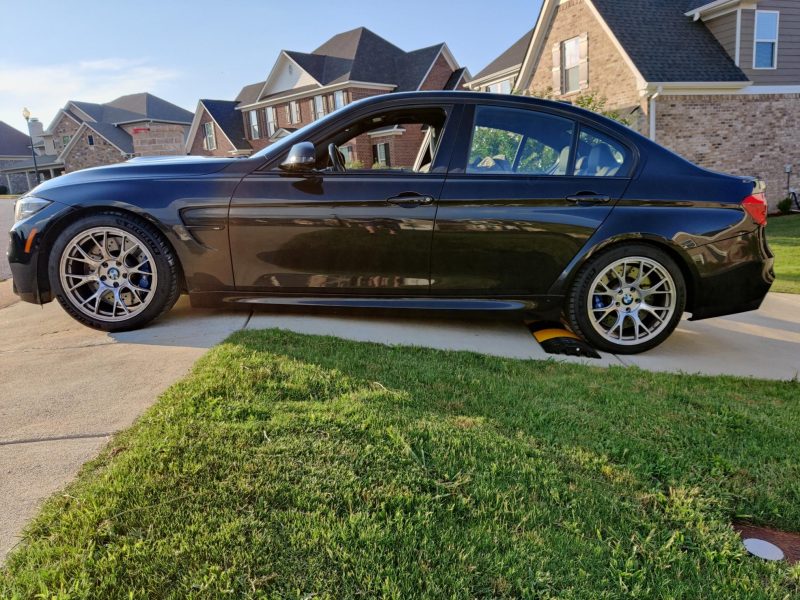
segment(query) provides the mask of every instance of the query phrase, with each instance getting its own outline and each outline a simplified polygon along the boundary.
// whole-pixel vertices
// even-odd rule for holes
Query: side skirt
[[[268,295],[253,293],[223,292],[200,292],[190,294],[191,305],[197,307],[237,306],[242,307],[283,307],[301,310],[306,308],[399,310],[418,311],[434,311],[464,313],[527,313],[541,315],[560,314],[562,299],[557,297],[515,298],[442,298],[420,297],[368,297],[344,296]]]

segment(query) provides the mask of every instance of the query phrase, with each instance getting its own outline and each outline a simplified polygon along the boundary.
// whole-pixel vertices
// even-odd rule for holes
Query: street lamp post
[[[31,145],[31,149],[37,185],[41,182],[37,164],[36,155],[33,142],[32,135],[30,128],[30,118],[31,114],[29,110],[25,107],[22,114],[26,121],[30,141]]]

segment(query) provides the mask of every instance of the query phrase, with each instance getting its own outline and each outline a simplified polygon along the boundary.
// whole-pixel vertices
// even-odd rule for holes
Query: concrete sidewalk
[[[95,456],[111,434],[127,427],[171,384],[186,374],[194,362],[210,347],[245,325],[249,312],[191,311],[183,299],[168,316],[146,330],[111,335],[89,329],[75,322],[55,302],[40,308],[23,302],[0,309],[0,560],[19,540],[19,532],[36,511],[41,502],[73,478],[83,463]],[[10,295],[10,281],[0,284],[0,303]]]

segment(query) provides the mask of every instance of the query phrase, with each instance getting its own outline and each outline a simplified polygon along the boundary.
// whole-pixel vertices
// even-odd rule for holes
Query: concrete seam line
[[[117,432],[110,432],[106,433],[74,434],[69,435],[55,436],[36,438],[29,438],[14,440],[0,440],[0,447],[4,446],[46,442],[85,439],[91,439],[109,437],[115,434]]]
[[[241,330],[245,330],[249,324],[250,321],[253,315],[253,310],[251,309],[246,318],[245,322],[241,328]]]

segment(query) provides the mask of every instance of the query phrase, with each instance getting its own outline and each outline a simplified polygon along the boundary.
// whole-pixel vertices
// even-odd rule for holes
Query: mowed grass
[[[747,557],[730,524],[735,518],[800,531],[800,387],[799,383],[685,376],[493,358],[475,354],[382,346],[270,330],[237,333],[202,359],[188,378],[172,387],[131,429],[117,436],[66,491],[51,499],[27,530],[27,540],[9,559],[0,580],[1,598],[621,598],[790,598],[800,594],[800,568]]]
[[[775,255],[775,270],[777,278],[771,291],[800,294],[800,214],[780,217],[772,217],[768,220],[767,233],[768,242]]]

